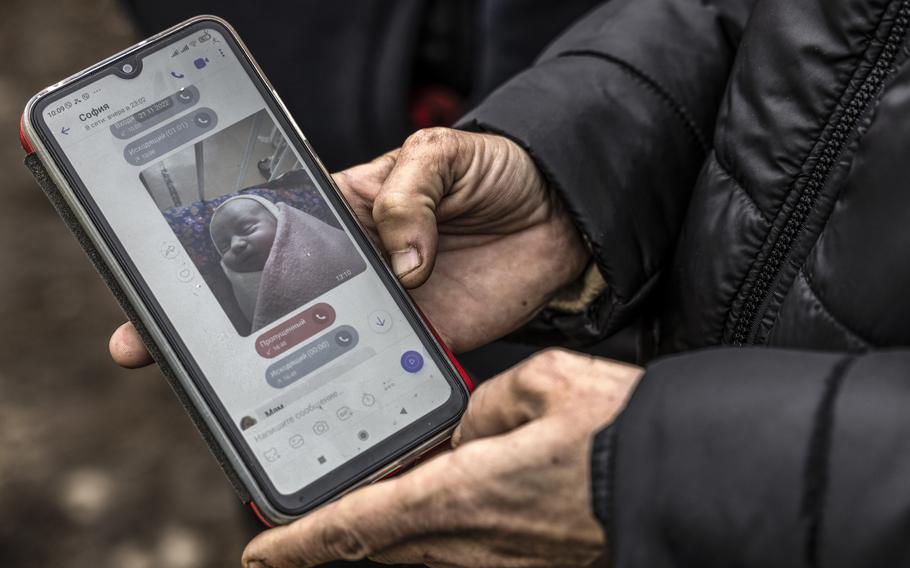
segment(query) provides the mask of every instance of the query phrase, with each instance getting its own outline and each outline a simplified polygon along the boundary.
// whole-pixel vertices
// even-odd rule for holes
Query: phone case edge
[[[198,412],[168,363],[164,358],[104,261],[83,229],[36,154],[32,152],[26,155],[24,162],[58,214],[78,241],[83,250],[102,279],[112,292],[124,313],[133,324],[149,352],[177,397],[188,413],[196,429],[201,435],[224,472],[241,502],[245,504],[252,502],[251,496],[216,441],[211,435],[205,422]]]

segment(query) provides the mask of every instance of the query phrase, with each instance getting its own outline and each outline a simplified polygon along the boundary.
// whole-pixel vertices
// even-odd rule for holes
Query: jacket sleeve
[[[720,349],[670,358],[652,365],[618,422],[598,435],[593,452],[595,509],[607,526],[616,568],[710,567],[889,567],[910,565],[910,381],[910,351],[879,352],[860,356],[752,349]]]
[[[616,330],[652,291],[673,247],[691,190],[710,145],[711,132],[739,40],[753,0],[611,0],[585,16],[545,51],[536,65],[506,83],[460,121],[459,128],[497,133],[510,137],[528,151],[554,189],[562,196],[592,246],[598,267],[607,284],[607,291],[580,316],[545,315],[547,327],[574,339],[595,340]]]

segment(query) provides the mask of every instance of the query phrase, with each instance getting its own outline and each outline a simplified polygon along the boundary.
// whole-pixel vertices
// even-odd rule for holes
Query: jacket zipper
[[[904,41],[910,22],[910,1],[904,0],[878,57],[873,66],[835,124],[829,140],[823,147],[818,159],[809,175],[802,193],[772,247],[741,309],[732,334],[732,344],[741,346],[752,340],[756,332],[759,315],[770,293],[804,226],[806,220],[813,209],[827,179],[848,141],[860,118],[878,94],[891,73],[891,68]]]

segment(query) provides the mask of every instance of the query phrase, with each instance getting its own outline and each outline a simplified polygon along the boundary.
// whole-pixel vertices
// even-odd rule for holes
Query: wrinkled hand
[[[606,561],[607,548],[603,531],[593,515],[590,482],[590,452],[593,434],[616,417],[642,374],[639,368],[565,351],[550,350],[536,356],[479,387],[453,437],[454,451],[443,454],[403,476],[368,486],[323,507],[292,524],[264,532],[248,545],[242,558],[245,568],[281,568],[314,566],[336,559],[354,560],[366,556],[384,563],[427,564],[431,566],[486,568],[538,566],[552,568],[585,566]]]
[[[550,192],[532,160],[518,145],[504,137],[438,128],[416,132],[398,149],[370,162],[333,175],[360,220],[388,252],[393,269],[447,343],[456,352],[470,350],[515,330],[536,314],[560,288],[579,277],[590,255],[559,199]],[[151,362],[131,323],[116,330],[110,344],[113,360],[130,368]]]

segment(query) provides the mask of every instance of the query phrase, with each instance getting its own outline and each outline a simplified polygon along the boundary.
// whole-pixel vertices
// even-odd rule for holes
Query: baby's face
[[[211,235],[225,266],[236,272],[254,272],[262,270],[270,253],[277,229],[277,220],[264,206],[251,199],[237,199],[227,203],[221,207],[212,222],[210,228]]]

